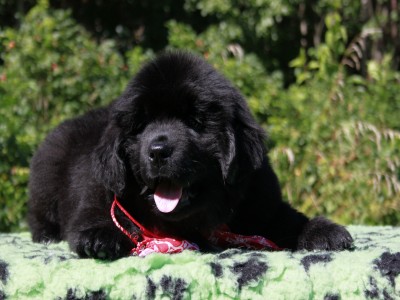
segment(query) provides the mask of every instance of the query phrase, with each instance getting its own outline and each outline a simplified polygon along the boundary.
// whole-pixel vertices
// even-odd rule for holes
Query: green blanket
[[[78,259],[76,255],[70,252],[66,243],[44,245],[31,243],[29,233],[13,234],[0,234],[0,299],[244,299],[400,299],[400,227],[374,227],[350,226],[349,229],[355,239],[355,250],[340,252],[276,252],[248,251],[233,249],[217,254],[202,254],[190,251],[173,255],[153,254],[145,258],[129,257],[112,262],[107,262],[91,259]]]

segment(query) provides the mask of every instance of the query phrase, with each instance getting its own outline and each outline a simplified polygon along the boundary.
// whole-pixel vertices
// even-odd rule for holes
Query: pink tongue
[[[161,212],[166,213],[172,212],[177,206],[182,195],[182,189],[181,187],[169,182],[161,182],[157,187],[154,194],[154,199],[157,207]]]

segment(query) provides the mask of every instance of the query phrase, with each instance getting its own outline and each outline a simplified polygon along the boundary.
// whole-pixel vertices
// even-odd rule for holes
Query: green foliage
[[[290,66],[296,68],[296,72],[297,83],[301,84],[305,81],[316,76],[321,79],[334,78],[332,75],[334,75],[341,71],[342,65],[340,62],[340,58],[345,54],[347,39],[347,32],[341,21],[341,16],[336,12],[328,14],[325,18],[325,22],[327,30],[325,36],[325,43],[321,44],[317,47],[308,50],[308,56],[303,48],[300,52],[300,55],[295,59],[291,61]],[[307,63],[307,57],[309,60]]]
[[[400,224],[400,183],[399,179],[400,157],[400,132],[395,130],[383,127],[379,122],[380,112],[376,112],[375,124],[367,122],[362,116],[362,112],[368,110],[370,104],[388,98],[386,94],[358,92],[356,87],[349,84],[342,87],[343,97],[340,101],[329,99],[332,84],[314,80],[301,87],[295,86],[280,94],[269,123],[272,140],[278,141],[270,153],[272,161],[279,175],[286,198],[302,211],[310,215],[328,215],[332,218],[343,223],[386,224]]]
[[[166,49],[185,49],[201,55],[232,81],[246,97],[253,113],[268,133],[271,161],[281,181],[284,195],[294,206],[311,216],[322,214],[342,223],[387,224],[400,225],[400,91],[399,52],[394,37],[390,38],[391,26],[398,23],[398,17],[391,7],[378,1],[373,14],[367,11],[361,2],[329,0],[320,0],[310,4],[295,0],[262,0],[252,1],[232,0],[168,1],[155,7],[155,11],[164,15],[150,17],[160,20],[179,3],[177,18],[168,20],[160,33],[160,39],[147,49],[137,46],[125,49],[130,42],[127,38],[121,43],[122,36],[129,36],[130,24],[141,20],[131,20],[117,28],[108,27],[106,36],[115,38],[109,41],[96,33],[97,41],[73,18],[71,10],[54,10],[46,0],[42,0],[23,17],[23,9],[18,12],[19,26],[0,28],[0,199],[0,231],[24,230],[30,157],[48,131],[65,119],[82,113],[91,108],[106,104],[119,95],[130,78],[146,60],[150,59],[163,42]],[[138,29],[134,27],[135,42],[143,38],[148,46],[156,35],[157,27],[151,28],[151,37],[146,37],[146,25]],[[3,0],[0,5],[8,19],[13,1]],[[153,10],[143,2],[133,0],[126,5],[138,4],[148,12]],[[107,20],[100,20],[103,27]],[[99,9],[96,5],[90,9]]]
[[[49,130],[66,118],[82,113],[93,107],[108,103],[120,94],[130,77],[131,72],[135,72],[139,66],[149,55],[144,53],[140,48],[134,48],[126,54],[126,59],[119,54],[111,41],[105,41],[99,44],[95,43],[83,29],[74,22],[68,11],[56,10],[49,10],[45,1],[31,10],[18,30],[8,29],[1,32],[0,40],[3,50],[1,58],[6,62],[0,68],[0,97],[1,101],[0,112],[1,123],[0,128],[0,206],[5,207],[0,213],[0,231],[14,229],[23,218],[27,196],[26,188],[27,187],[29,159],[40,142]]]
[[[249,31],[254,33],[256,38],[273,36],[277,39],[278,25],[284,16],[286,16],[293,12],[294,4],[298,1],[276,0],[253,0],[249,1],[237,0],[204,0],[200,1],[192,0],[186,0],[186,8],[190,11],[199,10],[203,16],[207,16],[211,15],[216,17],[223,23],[229,23],[228,27],[240,27],[245,32]]]
[[[299,46],[292,44],[293,34],[290,22],[286,22],[288,16],[296,13],[297,7],[299,1],[295,0],[253,0],[249,1],[237,0],[185,0],[185,7],[188,12],[200,12],[202,16],[211,18],[215,21],[211,24],[218,33],[224,35],[230,34],[230,38],[232,42],[244,45],[243,49],[256,53],[263,66],[270,70],[279,68],[285,60],[289,59],[295,55]],[[214,42],[218,42],[218,38]]]
[[[291,65],[297,68],[297,84],[279,94],[278,98],[270,108],[274,111],[269,121],[272,140],[279,141],[271,152],[272,160],[277,162],[277,169],[283,184],[285,195],[294,205],[310,215],[323,214],[343,223],[390,224],[400,224],[400,135],[399,128],[400,102],[397,96],[400,92],[400,73],[390,69],[390,54],[379,63],[371,60],[368,64],[368,78],[355,75],[345,75],[344,64],[354,42],[345,48],[347,35],[337,12],[326,16],[327,31],[325,35],[325,42],[315,49],[311,49],[308,62],[304,49]]]

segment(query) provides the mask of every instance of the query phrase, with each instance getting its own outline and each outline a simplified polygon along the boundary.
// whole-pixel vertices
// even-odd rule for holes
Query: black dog
[[[252,116],[242,95],[222,76],[202,59],[186,53],[166,53],[144,66],[128,86],[122,96],[107,107],[92,111],[82,116],[65,122],[50,133],[33,158],[31,165],[29,210],[28,218],[34,241],[41,242],[67,240],[71,248],[81,256],[114,259],[128,254],[134,245],[114,224],[110,216],[110,207],[115,194],[124,207],[143,225],[169,236],[177,236],[197,243],[204,249],[211,247],[204,238],[205,234],[221,224],[227,224],[232,232],[247,235],[263,235],[283,248],[341,250],[351,247],[352,239],[346,229],[321,217],[310,220],[282,201],[279,183],[268,161],[264,144],[265,135]],[[132,233],[140,231],[123,216],[119,215],[122,224]]]

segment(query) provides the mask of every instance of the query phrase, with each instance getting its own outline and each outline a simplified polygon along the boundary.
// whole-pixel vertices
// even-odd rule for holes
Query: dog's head
[[[164,218],[171,219],[185,218],[198,211],[213,209],[226,198],[226,189],[231,185],[239,184],[240,180],[251,172],[260,167],[265,155],[264,134],[251,115],[245,101],[239,92],[222,76],[212,67],[203,60],[190,54],[180,53],[166,53],[144,66],[132,80],[123,94],[112,106],[112,118],[96,150],[94,159],[97,178],[108,188],[120,196],[133,180],[142,187],[142,193],[155,203],[155,211]]]

